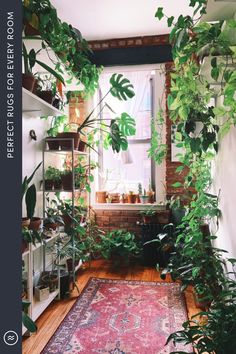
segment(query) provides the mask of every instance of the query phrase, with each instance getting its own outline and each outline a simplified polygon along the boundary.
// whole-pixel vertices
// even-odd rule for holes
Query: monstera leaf
[[[128,98],[132,98],[135,94],[133,90],[133,86],[127,78],[123,78],[125,77],[121,74],[113,74],[110,80],[111,87],[110,92],[113,96],[118,98],[120,100],[127,100]]]
[[[110,127],[110,131],[108,133],[105,138],[104,145],[104,147],[108,148],[110,146],[112,147],[113,151],[118,153],[121,149],[123,150],[127,150],[128,146],[128,143],[126,137],[122,135],[118,125],[115,120],[112,120]]]
[[[119,127],[119,129],[122,135],[127,136],[131,136],[135,135],[136,131],[135,124],[135,120],[126,113],[125,112],[121,114],[121,117],[116,119],[117,123]]]

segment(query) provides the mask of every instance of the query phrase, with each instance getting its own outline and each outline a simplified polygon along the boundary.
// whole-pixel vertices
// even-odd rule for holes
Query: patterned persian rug
[[[181,325],[187,318],[186,310],[183,296],[180,292],[180,285],[172,283],[164,283],[137,281],[113,280],[107,279],[91,278],[80,296],[72,308],[42,352],[44,354],[75,354],[79,353],[86,354],[98,353],[109,354],[168,354],[174,350],[191,351],[191,347],[184,347],[180,345],[175,347],[171,345],[164,346],[168,335],[177,330],[181,330]]]

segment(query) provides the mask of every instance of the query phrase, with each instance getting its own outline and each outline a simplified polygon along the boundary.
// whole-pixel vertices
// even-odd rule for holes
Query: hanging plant
[[[75,77],[78,81],[84,85],[84,91],[88,94],[93,94],[98,86],[98,80],[101,69],[97,68],[89,59],[89,55],[91,51],[86,41],[82,36],[79,30],[75,29],[69,24],[60,20],[57,15],[57,11],[51,4],[49,0],[38,1],[36,0],[23,0],[23,20],[25,24],[30,24],[31,27],[38,31],[40,37],[43,42],[42,44],[43,48],[47,50],[48,45],[53,50],[58,60],[55,67],[56,70],[63,72],[61,67],[65,68],[67,72],[71,77]],[[33,39],[36,37],[28,37],[27,38]]]

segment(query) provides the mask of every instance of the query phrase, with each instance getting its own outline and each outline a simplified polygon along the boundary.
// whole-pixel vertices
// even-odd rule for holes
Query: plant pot
[[[48,90],[49,91],[38,91],[38,93],[37,93],[39,97],[45,101],[50,104],[52,104],[52,102],[53,96],[52,91]]]
[[[53,98],[52,103],[53,107],[57,108],[55,109],[60,109],[61,103],[62,101],[58,98]]]
[[[42,275],[41,280],[43,285],[49,287],[49,291],[51,292],[55,291],[58,287],[58,275],[53,273],[47,272],[46,274],[46,272]]]
[[[30,224],[30,219],[26,217],[22,217],[22,228],[28,228]]]
[[[148,198],[148,203],[153,204],[155,200],[155,193],[150,191],[151,192],[147,192]]]
[[[168,224],[170,220],[170,211],[168,210],[163,211],[165,210],[161,211],[158,211],[157,215],[157,219],[159,224]]]
[[[131,204],[135,204],[136,200],[136,196],[137,198],[136,194],[129,194],[127,195],[128,203]]]
[[[33,27],[27,22],[26,24],[25,22],[24,32],[26,37],[27,36],[39,36],[40,34],[38,30]]]
[[[65,298],[68,293],[69,293],[70,287],[70,277],[68,272],[64,269],[60,269],[60,298]],[[55,274],[57,274],[57,271],[55,271]]]
[[[71,139],[74,141],[74,150],[77,150],[79,145],[80,138],[80,134],[76,132],[62,132],[64,133],[60,133],[56,136],[60,139],[61,139],[59,142],[61,149],[62,150],[72,150],[73,147]]]
[[[44,225],[45,229],[49,231],[52,230],[56,230],[58,226],[58,224],[56,223],[47,223],[45,224]]]
[[[44,182],[45,186],[45,190],[52,190],[54,185],[54,181],[52,180],[46,179]]]
[[[39,80],[37,79],[35,79],[34,88],[33,86],[33,91],[32,91],[36,96],[39,90]]]
[[[62,180],[55,180],[54,183],[54,189],[59,190],[63,189],[62,188]]]
[[[197,294],[195,290],[194,293],[194,298],[195,306],[203,311],[205,311],[209,306],[210,308],[211,301],[201,299],[205,296],[204,295],[198,294]]]
[[[97,191],[96,194],[96,202],[99,203],[106,203],[107,193],[106,191]]]
[[[30,221],[29,229],[34,231],[38,231],[41,225],[41,218],[37,217],[33,217]]]
[[[62,178],[62,184],[63,190],[67,190],[69,191],[73,190],[73,176],[72,172],[69,172],[69,173],[62,175],[61,180]]]
[[[28,250],[28,243],[24,240],[22,240],[22,244],[21,248],[22,254]]]
[[[72,272],[73,270],[73,262],[71,258],[66,260],[68,272]],[[79,263],[79,260],[75,260],[74,265],[75,268]]]
[[[59,142],[58,138],[56,138],[50,137],[49,139],[51,140],[46,139],[48,146],[49,150],[59,150]]]
[[[72,220],[70,216],[66,214],[62,215],[61,216],[64,222],[64,228],[66,232],[70,229],[72,222]]]
[[[180,224],[185,214],[185,209],[183,208],[172,208],[171,211],[171,221],[176,225]]]
[[[87,147],[86,143],[82,140],[79,141],[78,151],[83,152],[85,152]]]
[[[22,86],[28,90],[28,91],[32,92],[34,87],[35,81],[35,77],[33,75],[29,74],[24,74],[23,72],[22,77]]]
[[[149,224],[153,224],[157,223],[157,214],[153,215],[143,215],[142,218],[143,224],[147,225]]]
[[[146,195],[141,195],[140,198],[141,204],[147,204],[149,199],[150,198]]]
[[[49,287],[44,285],[39,286],[35,287],[35,297],[37,301],[42,301],[46,300],[49,296]]]

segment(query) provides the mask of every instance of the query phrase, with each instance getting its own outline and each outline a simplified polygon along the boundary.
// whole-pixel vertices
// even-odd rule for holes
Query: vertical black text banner
[[[21,293],[21,269],[22,265],[21,256],[21,194],[22,172],[22,104],[21,71],[22,11],[22,4],[21,0],[1,0],[0,11],[0,22],[1,26],[0,37],[0,80],[1,84],[0,97],[0,105],[1,109],[0,120],[0,157],[1,171],[0,175],[1,197],[1,244],[0,269],[2,269],[0,299],[1,311],[0,322],[0,353],[21,353],[22,314]]]

